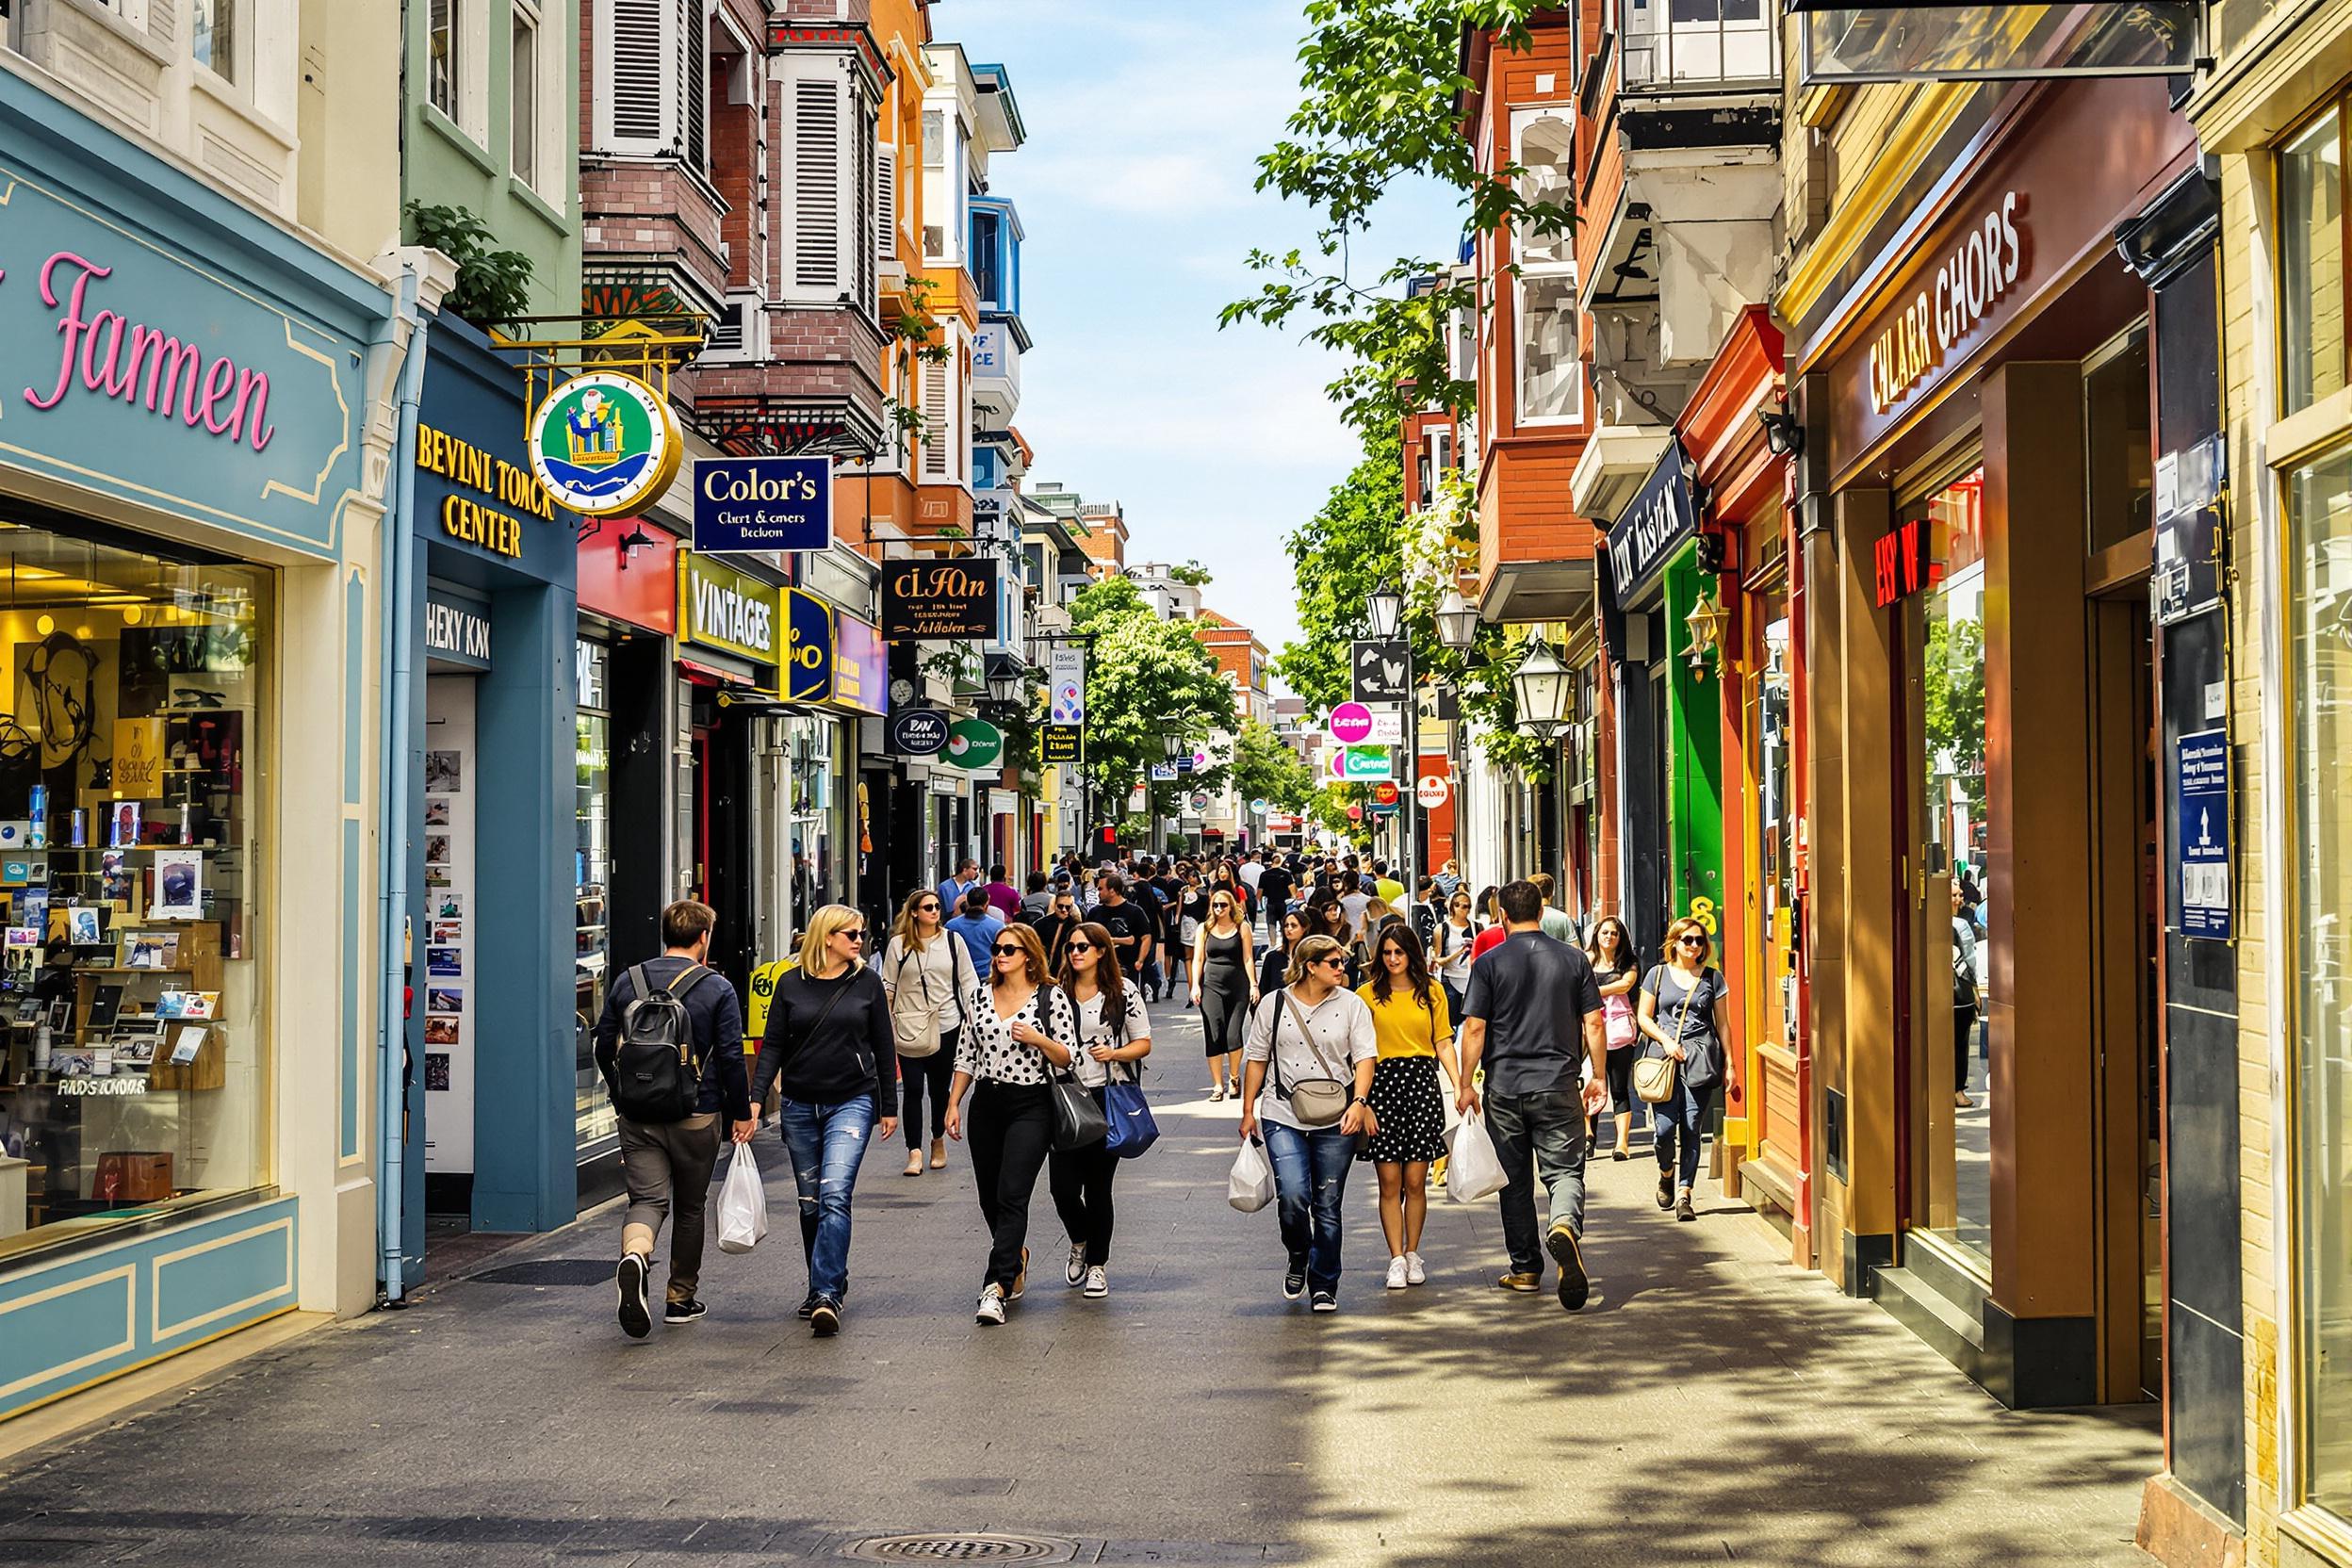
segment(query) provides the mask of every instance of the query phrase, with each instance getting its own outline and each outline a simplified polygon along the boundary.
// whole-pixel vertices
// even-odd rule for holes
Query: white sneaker
[[[1392,1258],[1386,1273],[1385,1287],[1390,1290],[1404,1290],[1409,1282],[1409,1266],[1405,1256],[1396,1256]]]
[[[1073,1243],[1070,1250],[1066,1270],[1066,1281],[1069,1285],[1074,1287],[1081,1285],[1086,1280],[1086,1249],[1084,1243]]]
[[[1425,1284],[1427,1277],[1424,1260],[1416,1251],[1407,1253],[1404,1260],[1406,1267],[1406,1284],[1413,1286]]]
[[[1086,1269],[1083,1296],[1089,1298],[1102,1298],[1108,1295],[1108,1287],[1105,1268],[1101,1266],[1093,1266]]]
[[[984,1325],[1002,1325],[1007,1320],[1004,1297],[1001,1286],[992,1282],[984,1288],[978,1298],[975,1314],[975,1321]]]
[[[1222,1085],[1213,1086],[1208,1099],[1213,1102],[1221,1102],[1228,1098],[1226,1090]]]

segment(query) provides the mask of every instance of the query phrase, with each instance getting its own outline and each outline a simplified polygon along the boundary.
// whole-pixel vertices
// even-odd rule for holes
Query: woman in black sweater
[[[771,1084],[781,1085],[780,1125],[796,1183],[810,1291],[800,1310],[820,1338],[838,1332],[846,1294],[852,1198],[858,1169],[874,1128],[886,1144],[897,1130],[895,1044],[888,998],[880,979],[861,959],[865,929],[859,910],[830,904],[810,918],[797,964],[776,983],[756,1064],[752,1103],[761,1103]]]

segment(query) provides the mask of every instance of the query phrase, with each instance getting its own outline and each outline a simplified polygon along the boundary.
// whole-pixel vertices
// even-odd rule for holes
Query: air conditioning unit
[[[728,295],[710,325],[708,339],[697,363],[708,365],[757,363],[766,358],[765,315],[757,293],[745,292]]]

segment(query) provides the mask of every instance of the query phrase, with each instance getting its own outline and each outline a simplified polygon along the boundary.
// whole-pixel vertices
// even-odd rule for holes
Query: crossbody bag
[[[1633,1086],[1638,1097],[1647,1103],[1658,1103],[1672,1099],[1676,1088],[1680,1064],[1669,1054],[1645,1057],[1635,1062],[1633,1069]],[[1687,1036],[1692,1003],[1698,988],[1695,984],[1685,994],[1674,1044],[1680,1050]],[[1659,992],[1661,1001],[1665,979],[1661,972]]]
[[[1286,1085],[1282,1071],[1279,1050],[1280,1018],[1272,1033],[1269,1058],[1276,1094],[1283,1100],[1302,1127],[1319,1128],[1334,1124],[1341,1119],[1353,1097],[1353,1080],[1335,1076],[1311,1077]],[[1292,993],[1286,987],[1280,994],[1282,1008],[1290,1016],[1308,1051],[1319,1068],[1329,1068]]]

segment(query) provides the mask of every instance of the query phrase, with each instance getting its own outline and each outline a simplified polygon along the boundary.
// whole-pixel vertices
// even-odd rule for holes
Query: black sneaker
[[[1317,1290],[1313,1295],[1311,1309],[1315,1314],[1329,1314],[1337,1312],[1335,1293],[1329,1290]]]
[[[819,1298],[814,1304],[809,1315],[814,1337],[831,1337],[840,1331],[841,1310],[838,1303],[828,1298]]]
[[[665,1324],[677,1325],[695,1322],[707,1315],[707,1307],[697,1299],[691,1298],[682,1302],[671,1302],[666,1305],[663,1317]]]
[[[1581,1258],[1578,1240],[1566,1224],[1554,1226],[1547,1233],[1546,1248],[1559,1268],[1558,1298],[1564,1310],[1573,1311],[1580,1309],[1589,1298],[1589,1279]]]
[[[1661,1210],[1673,1208],[1674,1200],[1674,1176],[1670,1170],[1661,1173],[1657,1193],[1657,1204]]]
[[[1695,1221],[1697,1217],[1693,1205],[1691,1194],[1688,1189],[1684,1189],[1679,1195],[1675,1209],[1676,1217],[1680,1221]]]
[[[651,1324],[646,1291],[648,1269],[647,1259],[635,1253],[626,1253],[620,1261],[616,1272],[619,1323],[630,1338],[642,1339],[649,1333]]]
[[[799,1305],[796,1311],[796,1316],[803,1320],[809,1320],[820,1298],[816,1292],[811,1291]]]
[[[1306,1291],[1306,1265],[1303,1259],[1293,1259],[1284,1279],[1283,1295],[1286,1300],[1298,1300]]]

